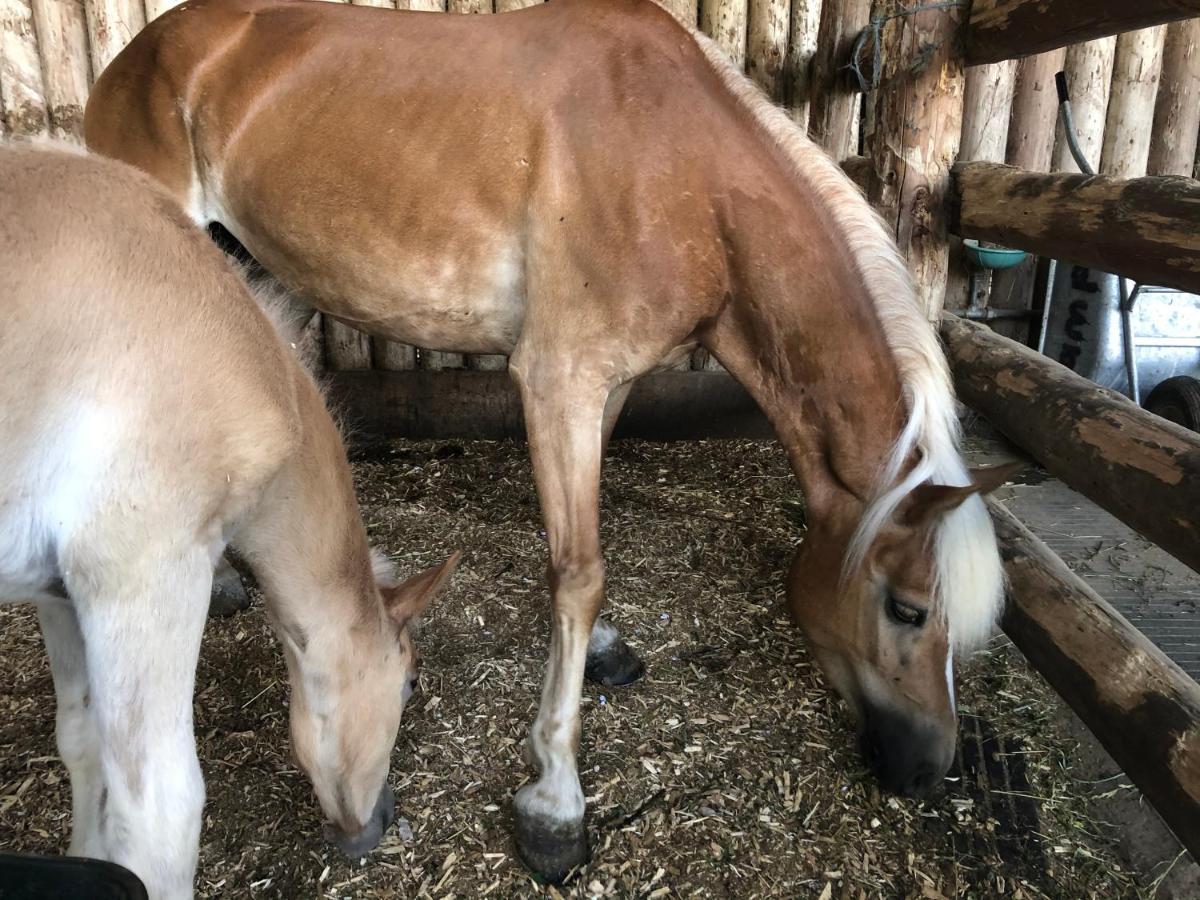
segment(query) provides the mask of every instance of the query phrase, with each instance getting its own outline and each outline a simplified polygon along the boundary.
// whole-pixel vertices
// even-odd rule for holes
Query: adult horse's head
[[[994,535],[980,495],[1002,484],[1013,468],[1005,466],[971,473],[938,471],[938,466],[920,462],[911,472],[865,508],[855,502],[813,524],[793,561],[789,581],[789,598],[793,613],[825,673],[857,718],[863,753],[886,788],[910,796],[924,795],[941,781],[955,756],[956,726],[953,668],[954,651],[971,649],[989,634],[1001,602],[1002,578]]]
[[[348,634],[340,629],[306,633],[300,664],[294,667],[291,718],[292,746],[297,762],[312,781],[322,810],[330,822],[325,835],[350,858],[372,851],[394,819],[394,799],[386,778],[404,707],[417,682],[417,654],[410,631],[413,622],[447,583],[460,558],[457,552],[444,563],[399,583],[381,566],[362,587],[362,615]]]

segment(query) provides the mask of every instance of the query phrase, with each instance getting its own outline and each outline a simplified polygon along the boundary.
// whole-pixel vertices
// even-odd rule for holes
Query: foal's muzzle
[[[375,848],[388,828],[395,819],[395,800],[391,787],[385,783],[363,830],[357,834],[349,834],[336,826],[330,825],[326,827],[326,836],[343,854],[352,859],[356,859],[365,855]]]
[[[882,707],[867,707],[860,741],[863,753],[869,766],[875,771],[883,787],[891,792],[915,798],[927,795],[942,781],[953,760],[954,752],[954,731],[948,734],[933,722],[916,721]]]

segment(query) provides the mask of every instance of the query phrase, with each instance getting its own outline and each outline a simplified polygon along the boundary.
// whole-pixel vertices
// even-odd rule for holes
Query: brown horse
[[[76,153],[0,145],[0,362],[0,602],[36,602],[56,688],[58,746],[71,778],[73,821],[70,853],[120,862],[139,876],[155,899],[191,897],[204,795],[192,720],[194,679],[215,561],[230,542],[244,554],[264,588],[269,614],[283,646],[291,680],[291,731],[294,756],[311,779],[337,845],[355,857],[374,847],[395,813],[386,775],[416,661],[407,626],[448,579],[458,556],[400,585],[372,561],[341,439],[313,382],[218,251],[157,184],[129,166]]]
[[[968,648],[990,632],[1003,592],[994,536],[978,494],[997,479],[973,483],[959,457],[953,401],[946,365],[892,240],[850,181],[702,37],[645,0],[560,0],[506,16],[462,17],[281,0],[189,0],[142,31],[97,82],[86,115],[86,140],[98,151],[137,164],[164,184],[197,222],[219,221],[290,288],[330,315],[377,335],[443,350],[506,354],[523,399],[529,443],[549,541],[553,612],[549,664],[529,750],[541,776],[515,796],[517,849],[536,871],[556,880],[587,858],[583,795],[576,769],[580,687],[588,654],[619,645],[610,625],[593,628],[605,591],[598,523],[598,491],[604,442],[633,380],[701,343],[748,389],[771,420],[803,488],[812,523],[790,572],[788,591],[794,614],[832,682],[858,715],[867,753],[888,787],[917,794],[939,782],[955,751],[951,648]]]

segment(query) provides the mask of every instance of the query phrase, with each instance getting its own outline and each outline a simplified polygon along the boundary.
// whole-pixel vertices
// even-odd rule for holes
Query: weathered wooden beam
[[[52,135],[82,144],[83,111],[92,77],[87,42],[87,29],[83,6],[74,0],[32,0],[32,10],[39,48],[47,108]]]
[[[1130,277],[1146,283],[1200,293],[1200,183],[1184,177],[1156,176],[1129,179],[1061,173],[1043,174],[985,162],[958,163],[953,167],[950,227],[955,233]]]
[[[718,44],[739,69],[745,66],[748,31],[748,0],[706,0],[699,7],[700,29]]]
[[[8,132],[17,137],[30,137],[45,134],[49,123],[42,71],[39,62],[39,47],[30,0],[10,0],[0,4],[0,117],[6,121]]]
[[[331,370],[347,370],[370,369],[372,358],[370,339],[368,335],[329,316],[324,316],[325,359]]]
[[[824,0],[821,10],[816,49],[809,80],[809,106],[808,131],[811,138],[837,160],[856,153],[855,126],[859,118],[860,96],[851,85],[844,67],[858,36],[870,20],[871,0]]]
[[[1200,686],[1084,582],[998,502],[989,502],[1008,579],[1008,602],[1002,624],[1005,631],[1030,662],[1075,711],[1194,857],[1200,858]]]
[[[747,33],[746,72],[776,103],[784,100],[788,42],[791,23],[791,0],[749,0]]]
[[[1200,16],[1200,0],[1056,0],[973,0],[966,42],[967,65],[985,64],[1021,57],[1094,39],[1193,17]]]
[[[1119,35],[1117,43],[1103,147],[1098,172],[1126,179],[1146,175],[1155,103],[1162,63],[1165,27],[1156,27]]]
[[[981,325],[946,314],[941,327],[959,398],[1071,487],[1079,491],[1191,567],[1200,572],[1200,435],[1153,415],[1117,393],[1104,389],[1023,345],[1000,336]]]
[[[818,36],[823,0],[792,0],[785,80],[785,100],[794,120],[800,128],[808,129],[810,102],[810,87],[813,76],[815,57],[818,47]]]
[[[350,432],[369,438],[401,436],[413,438],[524,438],[524,425],[519,394],[507,373],[454,370],[436,372],[416,371],[391,373],[375,370],[331,373],[327,378],[328,392],[335,407],[351,427]],[[736,381],[723,372],[669,372],[646,375],[635,384],[616,428],[616,436],[656,439],[695,439],[709,437],[771,437],[771,429],[755,403]]]
[[[1156,104],[1147,172],[1152,175],[1191,175],[1200,131],[1200,18],[1175,23],[1167,27],[1160,82]]]

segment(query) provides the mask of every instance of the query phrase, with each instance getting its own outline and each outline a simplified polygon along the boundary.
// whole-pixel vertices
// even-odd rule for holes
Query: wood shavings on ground
[[[781,604],[784,572],[804,528],[802,500],[778,446],[758,442],[615,443],[606,462],[602,518],[608,577],[608,614],[647,662],[648,676],[633,687],[584,689],[580,770],[589,805],[593,860],[569,885],[556,889],[536,885],[512,855],[509,805],[513,791],[530,777],[521,749],[536,708],[548,637],[545,540],[524,447],[513,443],[396,441],[361,452],[354,471],[371,540],[395,560],[401,575],[439,562],[457,547],[466,552],[452,586],[430,610],[420,632],[421,688],[406,712],[391,766],[400,820],[366,861],[348,862],[322,841],[320,814],[308,784],[290,760],[287,730],[287,684],[282,657],[259,608],[208,625],[197,677],[195,728],[208,791],[196,894],[202,897],[446,898],[537,896],[555,897],[1100,898],[1139,896],[1134,877],[1117,861],[1109,828],[1091,815],[1088,794],[1128,787],[1076,783],[1059,701],[1002,637],[961,670],[962,760],[941,794],[923,804],[882,795],[861,761],[845,711],[828,690]],[[32,607],[0,607],[0,848],[59,853],[69,839],[69,785],[54,750],[53,690]]]

